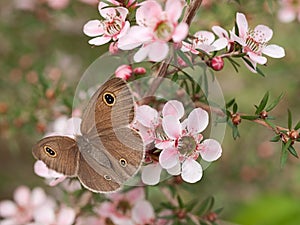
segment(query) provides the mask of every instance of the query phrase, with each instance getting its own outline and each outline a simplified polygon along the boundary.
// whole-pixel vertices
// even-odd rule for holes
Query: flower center
[[[208,42],[208,38],[204,36],[202,34],[200,35],[196,37],[195,37],[193,41],[196,46],[200,44],[204,44],[204,43]]]
[[[162,22],[158,23],[155,29],[155,32],[158,39],[165,41],[169,41],[171,39],[173,31],[173,26],[170,22],[166,21],[160,21]]]
[[[266,46],[267,42],[265,35],[266,34],[261,31],[249,31],[246,40],[247,47],[246,51],[251,51],[256,53],[260,53],[262,48]]]
[[[196,149],[197,145],[197,144],[194,138],[190,136],[184,136],[180,138],[178,142],[178,148],[179,152],[183,155],[188,156],[192,155]]]
[[[114,36],[118,34],[119,34],[122,29],[123,25],[123,21],[118,17],[115,17],[111,20],[106,20],[102,22],[102,25],[106,35],[110,36]]]
[[[118,211],[123,212],[121,213],[126,214],[131,208],[131,207],[128,201],[124,200],[122,200],[118,203],[117,207]]]
[[[167,140],[168,138],[168,137],[165,133],[163,129],[162,125],[160,125],[156,127],[155,132],[155,137],[160,140],[163,141]]]

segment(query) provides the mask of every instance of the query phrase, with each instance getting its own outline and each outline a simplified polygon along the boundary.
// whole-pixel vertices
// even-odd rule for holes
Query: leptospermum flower
[[[192,44],[185,42],[182,43],[182,49],[184,52],[187,51],[191,51],[191,53],[195,54],[199,54],[199,50],[201,50],[209,54],[214,51],[218,51],[224,48],[228,45],[228,41],[226,37],[221,37],[215,40],[215,36],[212,32],[208,31],[198,31],[193,35],[193,39],[191,40]]]
[[[108,7],[108,4],[100,2],[98,6],[99,13],[105,20],[91,20],[87,22],[84,26],[83,31],[87,36],[94,37],[88,42],[89,44],[99,46],[107,43],[112,40],[112,41],[116,41],[120,38],[125,35],[130,27],[130,23],[126,19],[128,13],[128,9],[121,7]]]
[[[29,224],[33,220],[36,213],[42,206],[46,206],[52,210],[55,208],[55,204],[54,200],[48,197],[47,196],[42,188],[36,187],[31,191],[28,187],[24,186],[20,186],[15,190],[14,195],[14,201],[8,200],[4,200],[0,202],[0,217],[5,218],[2,220],[0,220],[0,224],[14,225],[18,225]],[[46,210],[44,213],[48,213]]]
[[[280,9],[278,11],[278,15],[277,13],[278,19],[282,22],[287,23],[291,22],[296,19],[299,21],[300,21],[300,3],[299,1],[289,0],[279,0]]]
[[[243,49],[242,49],[244,53],[246,53],[250,60],[253,66],[252,71],[256,69],[256,65],[257,63],[262,65],[267,63],[267,58],[261,55],[264,54],[271,57],[276,58],[281,58],[285,56],[285,52],[283,48],[279,46],[274,44],[268,45],[268,43],[273,36],[273,32],[268,26],[262,25],[257,25],[253,30],[249,29],[247,20],[244,14],[238,12],[236,16],[236,21],[238,29],[238,35],[232,33],[232,36],[235,41],[241,45]]]
[[[147,184],[152,185],[159,183],[161,170],[165,168],[170,175],[177,175],[181,174],[182,178],[187,182],[194,183],[200,180],[202,176],[202,166],[196,161],[200,155],[203,160],[210,162],[217,160],[221,156],[222,150],[220,144],[215,140],[211,139],[203,140],[201,133],[208,125],[208,113],[200,108],[194,109],[190,114],[186,120],[181,123],[180,120],[184,114],[184,108],[181,102],[175,100],[171,100],[166,103],[162,111],[162,118],[157,115],[159,115],[157,111],[149,106],[141,106],[137,108],[136,118],[137,122],[147,128],[147,132],[142,132],[143,138],[154,142],[157,149],[162,149],[159,158],[159,162],[154,162],[143,167],[142,170],[142,181]]]
[[[165,59],[169,51],[169,47],[167,43],[172,40],[176,43],[180,42],[188,35],[188,26],[185,22],[178,23],[178,20],[181,16],[184,5],[181,0],[167,0],[164,12],[160,4],[153,0],[149,0],[141,3],[141,7],[137,9],[136,16],[137,26],[131,27],[128,33],[120,39],[118,47],[123,50],[130,50],[135,48],[141,46],[134,56],[134,60],[137,62],[141,62],[148,56],[149,60],[157,62]]]

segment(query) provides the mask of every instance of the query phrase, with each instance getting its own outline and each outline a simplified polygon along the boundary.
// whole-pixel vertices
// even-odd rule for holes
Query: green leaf
[[[288,152],[287,150],[290,145],[291,145],[292,141],[290,138],[287,142],[288,143],[283,143],[282,146],[281,156],[280,165],[281,163],[281,167],[282,169],[285,165],[288,157]]]
[[[256,70],[260,76],[261,75],[263,77],[265,77],[265,75],[261,69],[257,67],[256,66]]]
[[[300,121],[299,121],[294,128],[294,130],[298,130],[300,127]]]
[[[271,142],[277,142],[281,139],[280,135],[277,135],[273,137],[270,141]]]
[[[238,106],[235,102],[233,105],[233,114],[235,114],[236,113],[238,109]]]
[[[299,158],[297,153],[295,149],[291,144],[288,148],[288,150],[294,157]]]
[[[279,95],[266,109],[267,113],[268,112],[275,108],[278,104],[282,98],[283,97],[283,93]]]
[[[176,52],[179,57],[188,65],[192,68],[194,68],[194,66],[190,59],[189,59],[185,53],[180,50],[177,50]]]
[[[239,130],[238,132],[238,128],[235,124],[232,128],[232,134],[235,141],[238,137],[240,137]]]
[[[177,200],[180,208],[184,208],[184,204],[180,196],[178,194],[177,196]]]
[[[292,115],[290,110],[288,108],[288,129],[291,130],[292,126]]]
[[[172,80],[174,82],[176,82],[178,79],[178,73],[176,72],[172,77],[171,81]]]
[[[237,73],[238,71],[238,67],[240,67],[240,65],[231,58],[229,57],[225,57],[226,60],[227,58],[235,70]]]
[[[235,102],[235,99],[234,98],[232,99],[227,103],[226,104],[226,108],[228,108],[232,106]]]
[[[211,196],[207,197],[205,200],[204,199],[201,203],[195,214],[196,215],[200,216],[206,214],[208,212],[210,212],[214,205],[214,201],[215,202],[213,197]]]
[[[258,114],[263,111],[268,101],[269,97],[269,92],[266,92],[260,103],[257,108],[255,114]]]
[[[255,120],[259,118],[259,116],[257,115],[253,116],[249,115],[242,115],[240,116],[242,119],[251,120]]]

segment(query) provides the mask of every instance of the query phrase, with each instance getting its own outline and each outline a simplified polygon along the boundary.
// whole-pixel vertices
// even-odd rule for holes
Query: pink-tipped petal
[[[137,107],[136,112],[136,120],[144,126],[150,128],[154,126],[155,125],[158,118],[158,112],[153,108],[147,105],[144,105]]]
[[[152,164],[147,165],[143,167],[142,168],[142,175],[141,177],[144,184],[150,185],[154,185],[158,184],[160,180],[160,176],[162,169],[162,168],[159,163],[154,163]]]
[[[177,149],[175,148],[169,148],[162,151],[159,157],[159,162],[163,169],[169,169],[175,166],[179,161],[179,154]]]
[[[127,8],[121,7],[116,7],[118,8],[114,8],[119,12],[119,16],[124,22],[126,18],[128,13],[129,12]]]
[[[176,43],[178,43],[185,39],[188,33],[188,25],[185,23],[181,23],[177,25],[172,36],[173,41]]]
[[[98,6],[98,9],[100,14],[103,18],[108,19],[115,17],[117,14],[116,9],[113,7],[106,7],[109,5],[103,2],[100,2]]]
[[[246,18],[244,14],[242,13],[237,13],[236,16],[236,21],[239,31],[239,36],[243,38],[244,37],[245,37],[248,31],[248,23]]]
[[[153,224],[155,216],[153,207],[152,206],[149,202],[145,200],[142,200],[137,203],[136,203],[132,209],[132,218],[136,224]]]
[[[7,200],[5,200],[0,202],[0,217],[10,217],[14,216],[17,212],[17,207],[15,203],[11,201]]]
[[[181,127],[181,125],[179,119],[177,117],[170,115],[169,116],[165,116],[162,120],[162,126],[164,131],[167,135],[168,137],[172,139],[176,139],[180,137],[182,132]]]
[[[208,161],[206,162],[211,162],[216,160],[221,157],[222,153],[222,148],[218,141],[217,141],[213,139],[207,139],[203,141],[202,145],[202,149],[200,150],[200,154],[203,160]]]
[[[271,45],[269,45],[265,47],[262,51],[264,54],[269,56],[273,58],[281,58],[285,56],[285,52],[284,48],[281,47],[277,45],[273,44]]]
[[[266,64],[267,60],[267,58],[263,56],[257,55],[258,54],[251,52],[249,52],[247,53],[250,59],[255,62],[262,65]]]
[[[150,61],[159,62],[166,58],[168,54],[169,50],[168,44],[167,44],[163,42],[155,42],[150,45],[149,46],[149,51],[148,56]]]
[[[220,38],[218,39],[211,45],[215,48],[214,51],[218,51],[226,47],[227,47],[228,43],[228,40],[225,38]]]
[[[184,181],[190,183],[195,183],[199,181],[202,178],[203,172],[201,165],[198,162],[191,158],[189,158],[185,160],[182,165],[182,171],[181,176]]]
[[[183,1],[179,0],[167,0],[165,7],[165,12],[167,13],[168,19],[174,23],[177,22],[180,17],[182,13],[183,7],[184,6]]]
[[[111,37],[107,37],[101,36],[102,37],[97,37],[92,39],[87,42],[92,45],[98,46],[108,43],[111,39]]]
[[[257,25],[254,30],[254,39],[259,42],[263,42],[265,43],[269,41],[272,38],[273,34],[272,28],[271,30],[268,26],[262,25]]]
[[[87,36],[94,37],[102,35],[104,32],[102,25],[101,27],[101,22],[98,20],[90,20],[92,21],[88,21],[85,25],[84,24],[83,31]]]
[[[183,117],[184,113],[184,108],[182,103],[176,100],[169,100],[164,106],[162,112],[163,117],[171,115],[177,118],[177,119],[181,119]]]
[[[209,121],[209,117],[208,113],[204,110],[200,108],[197,108],[193,110],[188,117],[188,122],[187,124],[188,132],[192,134],[196,134],[201,132],[207,128]]]

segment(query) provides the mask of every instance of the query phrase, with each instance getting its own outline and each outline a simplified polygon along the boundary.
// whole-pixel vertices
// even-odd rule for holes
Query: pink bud
[[[213,58],[212,57],[210,64],[211,68],[216,71],[219,71],[223,69],[224,65],[224,61],[222,57],[217,56]]]
[[[131,76],[133,71],[131,66],[125,64],[120,66],[116,69],[115,73],[116,77],[123,78],[121,79],[128,80]]]
[[[134,68],[133,71],[135,74],[145,74],[146,73],[146,69],[143,67],[136,67],[138,68]]]

